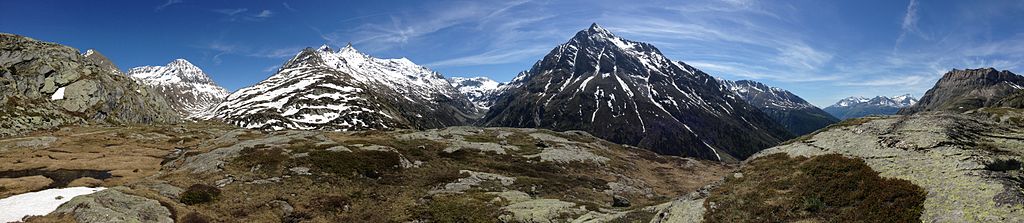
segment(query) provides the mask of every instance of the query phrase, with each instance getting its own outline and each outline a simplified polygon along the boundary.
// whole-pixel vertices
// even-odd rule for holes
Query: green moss
[[[712,191],[704,206],[709,210],[705,215],[705,222],[789,222],[805,220],[832,222],[916,222],[920,218],[926,193],[922,188],[905,180],[882,178],[861,160],[848,158],[838,155],[824,155],[811,158],[801,157],[792,158],[784,154],[774,154],[750,161],[743,168],[743,177],[730,177],[719,187]]]

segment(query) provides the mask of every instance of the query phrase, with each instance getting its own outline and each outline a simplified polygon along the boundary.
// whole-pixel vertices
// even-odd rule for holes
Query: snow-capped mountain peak
[[[548,128],[558,130],[584,130],[596,136],[620,143],[647,147],[662,153],[679,154],[718,160],[740,159],[789,137],[789,133],[766,115],[726,90],[711,76],[683,63],[667,59],[653,45],[621,38],[594,23],[589,28],[581,30],[565,43],[558,45],[528,70],[521,73],[500,90],[499,98],[479,123],[490,126]],[[733,134],[749,139],[742,142],[719,139]]]
[[[587,30],[593,33],[601,33],[611,35],[611,32],[605,29],[598,24],[596,23],[592,23],[592,25]]]
[[[225,102],[218,105],[213,117],[247,128],[276,130],[287,129],[356,130],[407,128],[437,128],[467,123],[468,116],[477,112],[471,102],[438,73],[418,65],[407,59],[382,59],[360,52],[349,44],[337,51],[332,51],[328,45],[319,49],[306,48],[284,64],[278,72],[269,78],[253,86],[241,89],[229,96]]]
[[[130,76],[151,85],[176,84],[183,82],[209,84],[213,84],[213,82],[205,72],[195,65],[184,59],[176,59],[164,66],[145,66],[133,68],[127,72]]]
[[[317,50],[322,51],[329,52],[333,52],[332,48],[327,44],[324,44],[320,46]]]
[[[449,79],[452,86],[456,88],[460,92],[467,96],[469,100],[473,102],[478,107],[484,109],[489,108],[493,103],[497,96],[498,90],[503,84],[486,77],[473,77],[469,78],[463,77],[453,77]]]
[[[855,104],[864,103],[869,101],[869,99],[867,98],[856,96],[853,96],[842,99],[832,106],[835,107],[845,107],[850,106]]]
[[[184,117],[196,117],[201,116],[208,112],[210,107],[218,103],[229,94],[227,90],[213,82],[211,78],[197,66],[184,59],[176,59],[163,66],[143,66],[130,69],[127,74],[141,83],[152,86],[170,102],[173,108],[179,111]]]

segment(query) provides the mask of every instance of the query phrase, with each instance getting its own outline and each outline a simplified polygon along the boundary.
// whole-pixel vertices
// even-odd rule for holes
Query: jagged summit
[[[769,117],[722,87],[713,77],[681,62],[672,61],[666,58],[653,45],[623,39],[595,24],[579,32],[567,42],[556,47],[528,70],[519,75],[503,88],[498,99],[480,122],[487,126],[536,127],[558,130],[582,130],[614,142],[642,146],[663,154],[684,155],[716,160],[738,160],[792,136]]]
[[[327,44],[324,44],[320,46],[317,50],[322,51],[329,52],[333,52],[332,48]]]
[[[595,22],[596,23],[592,23],[592,25],[586,30],[589,31],[592,33],[600,33],[611,34],[611,32],[605,29]]]

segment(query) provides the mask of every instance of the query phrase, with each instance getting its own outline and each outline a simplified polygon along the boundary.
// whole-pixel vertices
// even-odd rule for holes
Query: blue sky
[[[96,48],[124,69],[145,65],[162,65],[176,58],[185,58],[204,69],[216,81],[230,90],[251,85],[271,75],[275,68],[303,48],[328,43],[337,48],[351,41],[358,50],[379,57],[405,57],[449,76],[486,76],[506,82],[554,48],[595,21],[623,38],[652,43],[671,59],[680,60],[725,79],[752,79],[789,90],[819,106],[825,107],[844,97],[909,94],[920,97],[945,71],[955,68],[993,67],[1021,73],[1024,56],[1024,1],[926,1],[894,0],[826,1],[809,0],[777,1],[730,0],[718,1],[303,1],[214,1],[210,0],[100,1],[8,0],[0,8],[0,32],[14,33],[83,49]]]

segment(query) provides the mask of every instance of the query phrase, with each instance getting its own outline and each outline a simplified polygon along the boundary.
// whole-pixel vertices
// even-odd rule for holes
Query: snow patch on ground
[[[61,87],[56,90],[56,91],[51,97],[50,99],[53,100],[60,100],[64,99],[65,89],[65,87]]]
[[[21,221],[25,216],[45,215],[56,210],[61,205],[77,196],[91,194],[107,188],[99,187],[94,188],[84,187],[72,187],[70,188],[51,189],[40,191],[21,194],[2,199],[0,199],[0,222],[12,222]]]

